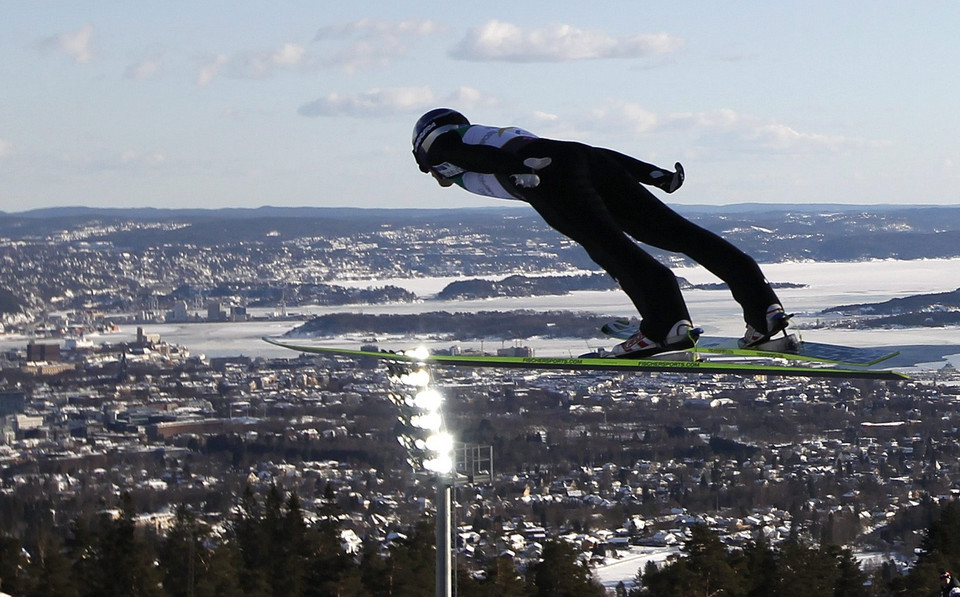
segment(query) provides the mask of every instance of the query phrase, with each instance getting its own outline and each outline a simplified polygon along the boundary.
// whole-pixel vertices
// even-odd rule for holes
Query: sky
[[[0,0],[0,211],[13,212],[56,206],[192,208],[287,206],[398,208],[448,208],[504,205],[505,200],[476,196],[458,188],[443,189],[417,169],[410,152],[411,128],[421,113],[439,105],[458,109],[476,124],[520,126],[540,135],[612,148],[666,168],[682,161],[687,175],[685,186],[664,200],[677,205],[724,205],[740,203],[811,204],[818,203],[960,205],[960,77],[955,72],[960,60],[960,1],[850,0],[699,2],[486,0],[482,2],[288,0],[284,2],[167,1],[163,2]]]

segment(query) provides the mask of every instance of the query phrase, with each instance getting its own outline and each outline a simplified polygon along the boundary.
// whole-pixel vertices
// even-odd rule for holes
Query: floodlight
[[[385,395],[391,402],[397,406],[411,405],[409,397],[398,393],[390,392]]]
[[[399,443],[410,453],[419,452],[424,452],[427,448],[427,441],[424,439],[407,435],[399,435],[397,438]]]
[[[434,389],[429,388],[420,392],[415,396],[413,401],[415,406],[426,411],[435,411],[439,409],[441,404],[443,401],[443,397],[441,393]]]
[[[425,414],[415,415],[411,417],[410,422],[411,425],[418,428],[433,431],[438,431],[442,424],[441,416],[437,413],[423,413]]]
[[[428,436],[425,441],[425,446],[428,450],[442,454],[449,455],[453,448],[453,438],[451,434],[445,432],[441,432]]]
[[[419,369],[415,371],[406,373],[399,376],[400,383],[411,386],[422,387],[426,387],[430,382],[430,376],[428,371],[424,369]]]
[[[450,473],[453,469],[453,459],[448,455],[438,455],[437,457],[423,460],[423,467],[430,471],[438,473]]]

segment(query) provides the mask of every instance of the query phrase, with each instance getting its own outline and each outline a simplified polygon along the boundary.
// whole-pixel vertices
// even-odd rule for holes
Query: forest
[[[19,596],[99,597],[120,595],[159,596],[194,596],[243,595],[252,597],[434,595],[435,563],[433,521],[426,516],[382,545],[369,540],[355,553],[346,553],[340,545],[340,527],[333,499],[315,523],[306,521],[296,493],[285,494],[274,485],[261,497],[246,489],[225,532],[217,534],[186,507],[177,508],[174,526],[163,536],[134,525],[135,506],[130,494],[122,494],[117,510],[106,510],[93,520],[75,519],[66,538],[40,531],[28,559],[20,539],[0,534],[0,591]],[[814,546],[795,536],[779,546],[770,546],[762,537],[742,548],[730,548],[705,523],[693,526],[680,554],[659,568],[651,563],[637,572],[635,587],[617,586],[618,597],[709,595],[736,597],[822,596],[861,597],[937,594],[941,571],[960,569],[960,505],[954,502],[942,507],[929,499],[920,507],[930,518],[915,565],[904,575],[888,564],[869,575],[863,571],[850,550],[829,542]],[[579,549],[559,538],[545,541],[540,560],[523,570],[515,569],[513,558],[491,553],[478,568],[456,567],[458,596],[601,596],[604,590],[579,558]]]
[[[434,596],[435,568],[433,519],[425,517],[384,544],[370,540],[355,554],[346,553],[341,545],[338,512],[330,495],[328,508],[314,524],[306,520],[296,492],[285,495],[274,485],[261,497],[248,488],[243,492],[234,516],[223,534],[217,534],[185,506],[178,507],[174,525],[165,535],[145,530],[134,524],[136,507],[129,493],[121,496],[117,509],[105,510],[91,520],[76,518],[64,539],[48,530],[41,531],[27,558],[21,541],[7,534],[0,534],[0,591],[24,597],[72,597],[155,596],[198,597],[232,595],[263,597]],[[462,567],[457,569],[457,594],[468,597],[498,594],[506,596],[541,595],[603,595],[603,590],[592,578],[589,569],[578,560],[578,551],[566,543],[551,540],[544,543],[542,560],[525,571],[515,570],[512,558],[492,554],[487,568],[472,571]]]
[[[632,597],[644,597],[684,595],[715,595],[753,597],[776,597],[789,595],[851,597],[940,595],[940,573],[946,570],[957,570],[960,563],[960,506],[954,501],[941,508],[928,501],[923,508],[935,517],[926,529],[917,561],[907,574],[901,576],[890,564],[885,564],[871,576],[864,573],[849,550],[828,542],[814,547],[794,538],[774,548],[761,539],[740,550],[729,549],[720,541],[719,536],[704,525],[695,526],[678,559],[659,569],[651,564],[637,574],[638,589],[617,592]]]

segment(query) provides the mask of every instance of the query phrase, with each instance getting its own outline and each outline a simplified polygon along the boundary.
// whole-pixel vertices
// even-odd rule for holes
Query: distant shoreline
[[[256,207],[184,208],[60,206],[28,209],[20,211],[0,211],[0,215],[36,218],[50,218],[103,215],[137,217],[148,217],[219,216],[231,218],[261,217],[265,215],[299,217],[312,215],[353,214],[366,216],[379,213],[390,214],[448,214],[452,212],[475,213],[513,213],[529,209],[523,203],[507,204],[475,207],[387,208],[366,208],[347,205],[339,206],[280,206],[264,205]],[[679,212],[739,214],[753,212],[785,212],[806,213],[867,211],[888,211],[938,209],[960,209],[960,204],[893,204],[819,203],[791,204],[752,202],[726,204],[690,204],[670,203],[671,207]]]

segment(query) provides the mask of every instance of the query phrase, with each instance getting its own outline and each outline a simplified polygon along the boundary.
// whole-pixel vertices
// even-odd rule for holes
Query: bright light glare
[[[430,376],[428,371],[424,369],[419,369],[417,371],[401,375],[399,379],[401,383],[409,386],[426,387],[430,382]]]
[[[408,350],[403,353],[405,355],[413,358],[419,361],[423,361],[427,359],[430,355],[429,350],[425,347],[421,346],[414,349]]]
[[[450,473],[453,469],[453,459],[448,455],[442,455],[435,458],[424,460],[423,465],[427,470],[439,473]]]
[[[414,399],[414,405],[418,408],[428,411],[435,411],[439,409],[443,400],[442,394],[438,391],[434,389],[427,389],[418,393]]]
[[[427,413],[411,417],[410,422],[413,426],[431,431],[438,431],[442,425],[441,416],[437,413]]]
[[[436,433],[426,438],[425,446],[428,450],[449,456],[449,454],[453,448],[453,436],[448,433]]]

